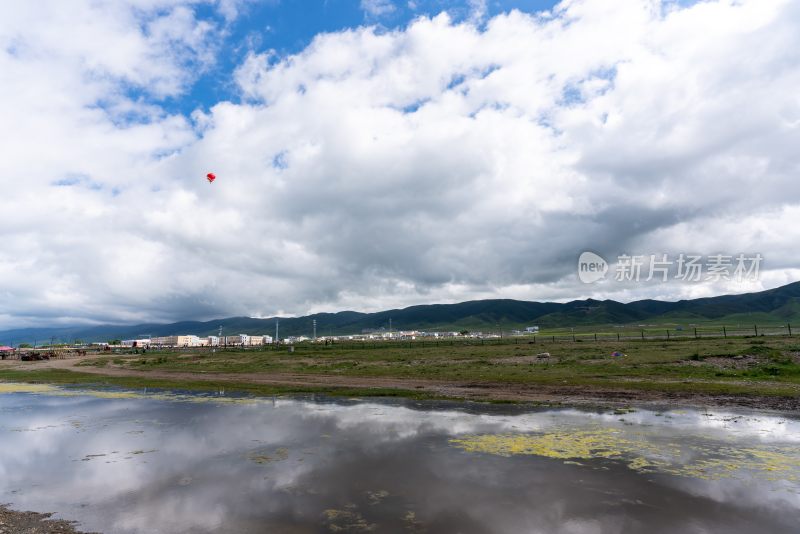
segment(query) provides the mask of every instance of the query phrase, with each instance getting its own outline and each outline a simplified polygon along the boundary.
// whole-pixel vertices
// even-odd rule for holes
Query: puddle
[[[794,417],[748,412],[679,409],[607,411],[393,400],[272,398],[260,399],[158,392],[96,392],[41,386],[2,385],[0,396],[0,501],[20,510],[56,513],[55,518],[76,520],[83,530],[109,533],[190,532],[452,532],[475,533],[562,532],[771,532],[795,532],[800,508],[800,421]]]

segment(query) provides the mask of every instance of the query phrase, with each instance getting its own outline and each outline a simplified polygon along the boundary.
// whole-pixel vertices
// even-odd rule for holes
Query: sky
[[[234,316],[264,317],[350,309],[364,311],[486,298],[563,301],[591,297],[629,301],[644,298],[678,299],[761,290],[800,280],[800,182],[800,3],[792,0],[568,0],[558,3],[541,0],[36,0],[0,3],[0,328],[70,324],[161,322]],[[705,275],[713,255],[735,258],[763,258],[746,279]],[[669,275],[637,279],[625,274],[623,255],[668,260]],[[579,277],[579,257],[588,250],[607,261],[607,276],[588,284]],[[698,255],[707,269],[699,281],[679,278],[679,255]]]

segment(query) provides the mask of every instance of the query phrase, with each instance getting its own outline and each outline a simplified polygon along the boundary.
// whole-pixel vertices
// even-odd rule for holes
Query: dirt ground
[[[32,512],[23,512],[11,510],[4,506],[0,505],[0,534],[81,534],[81,532],[75,529],[73,523],[67,521],[50,519],[52,514],[44,514]]]
[[[477,401],[512,401],[580,405],[677,404],[691,406],[731,406],[757,409],[800,412],[800,395],[793,397],[770,396],[706,394],[682,391],[662,391],[616,388],[612,389],[568,385],[558,386],[533,384],[480,382],[475,381],[441,380],[288,373],[222,373],[182,372],[151,370],[145,371],[110,365],[105,367],[77,366],[81,361],[95,357],[91,356],[30,362],[15,360],[0,361],[0,368],[26,370],[63,369],[102,376],[133,377],[171,380],[176,381],[207,381],[215,384],[240,383],[276,386],[297,386],[326,388],[393,389],[411,390],[444,397],[460,398]]]

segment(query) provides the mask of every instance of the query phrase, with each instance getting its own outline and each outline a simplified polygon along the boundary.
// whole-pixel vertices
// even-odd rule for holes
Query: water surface
[[[609,411],[499,406],[434,402],[278,398],[260,399],[136,392],[97,392],[5,385],[0,392],[0,500],[16,509],[58,513],[55,517],[78,520],[82,529],[108,533],[157,532],[459,532],[463,533],[726,532],[797,532],[800,515],[800,421],[789,416],[709,410],[663,410]]]

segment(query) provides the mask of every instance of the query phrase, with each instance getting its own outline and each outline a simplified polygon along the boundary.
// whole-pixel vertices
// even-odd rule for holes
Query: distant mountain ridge
[[[642,300],[629,303],[596,299],[577,300],[565,303],[521,301],[510,299],[497,299],[470,301],[454,304],[439,304],[421,305],[372,313],[345,311],[334,313],[320,313],[296,318],[280,318],[280,336],[312,335],[312,320],[317,320],[317,335],[330,335],[356,334],[366,330],[388,329],[390,318],[393,330],[473,330],[494,331],[498,325],[505,330],[535,325],[542,327],[560,327],[641,323],[645,321],[652,323],[722,322],[735,323],[775,323],[800,322],[800,281],[777,288],[754,293],[721,296],[677,301]],[[224,335],[245,334],[274,334],[276,318],[259,319],[244,317],[233,317],[206,321],[187,321],[165,324],[109,325],[17,329],[0,331],[0,345],[39,342],[70,342],[77,339],[85,342],[183,334],[194,334],[200,336],[216,335],[221,325]]]

